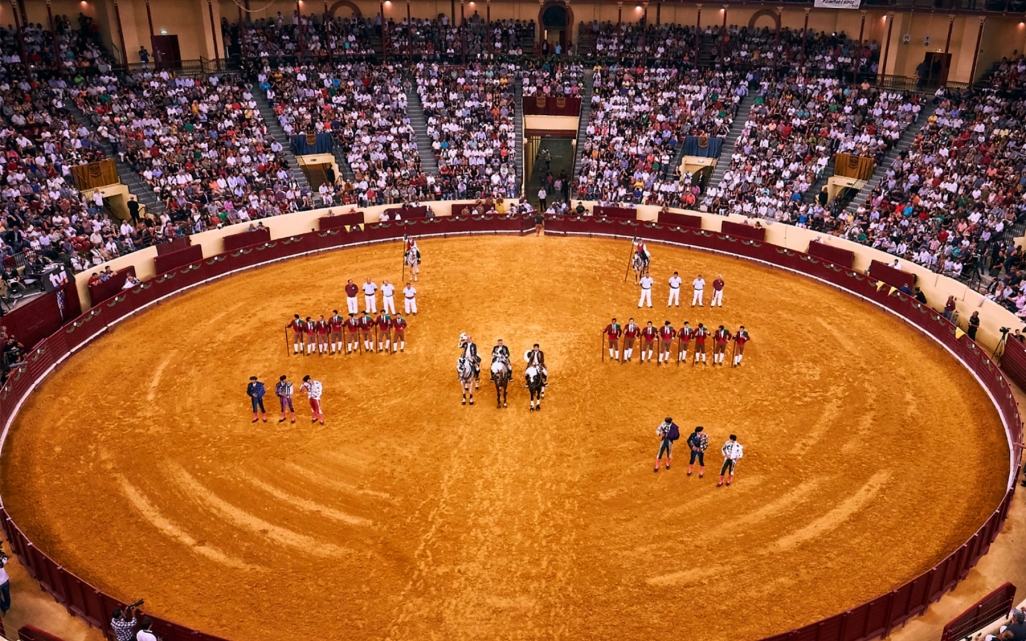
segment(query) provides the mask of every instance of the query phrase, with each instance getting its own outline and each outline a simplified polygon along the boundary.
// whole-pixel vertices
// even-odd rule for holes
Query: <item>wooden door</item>
[[[176,69],[181,67],[181,57],[179,44],[177,35],[154,35],[152,38],[152,46],[154,59],[154,63],[157,69]]]

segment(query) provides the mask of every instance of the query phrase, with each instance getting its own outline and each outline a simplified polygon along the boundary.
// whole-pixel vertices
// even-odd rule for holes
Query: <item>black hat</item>
[[[672,423],[672,417],[666,417],[664,421],[666,423]]]

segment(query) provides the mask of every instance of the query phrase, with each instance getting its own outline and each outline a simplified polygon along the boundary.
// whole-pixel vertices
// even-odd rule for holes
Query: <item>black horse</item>
[[[497,398],[497,408],[502,408],[507,407],[507,390],[508,384],[512,376],[512,367],[508,360],[504,358],[498,358],[491,364],[491,380],[495,383]]]
[[[541,410],[541,402],[544,390],[544,382],[540,371],[535,365],[527,368],[525,373],[526,377],[526,385],[530,393],[530,400],[531,404],[530,411]]]

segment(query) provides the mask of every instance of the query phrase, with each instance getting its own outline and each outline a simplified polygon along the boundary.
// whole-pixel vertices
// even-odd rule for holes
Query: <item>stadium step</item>
[[[758,95],[755,87],[750,87],[748,92],[743,98],[738,107],[737,115],[732,123],[729,131],[724,140],[719,158],[706,186],[714,185],[718,188],[729,166],[732,155],[736,152],[737,141],[751,115],[751,110]]]
[[[590,120],[591,105],[594,86],[594,70],[588,69],[583,71],[584,77],[584,81],[581,93],[581,110],[579,118],[579,126],[576,139],[576,146],[572,170],[570,174],[572,183],[576,183],[577,167],[579,165],[583,147],[587,137],[586,131]]]
[[[97,133],[96,125],[88,115],[83,112],[72,102],[67,102],[64,107],[78,122],[85,125],[100,141],[100,146],[106,157],[114,160],[120,180],[141,205],[145,207],[146,212],[158,216],[164,211],[165,206],[154,191],[136,171],[129,165],[121,160],[119,154],[115,152],[112,144]]]
[[[407,109],[409,118],[416,135],[417,150],[421,161],[421,167],[424,174],[439,177],[439,168],[433,152],[431,136],[427,133],[427,124],[419,94],[417,90],[416,79],[413,77],[410,87],[407,91]]]
[[[522,77],[518,75],[515,80],[514,85],[514,96],[515,104],[514,109],[515,137],[516,145],[514,166],[517,178],[518,196],[526,197],[524,178],[526,160],[524,157],[524,114],[523,110]]]
[[[251,91],[257,104],[258,110],[270,135],[283,146],[283,153],[294,181],[302,190],[313,191],[303,171],[291,149],[291,141],[279,122],[277,117],[265,94],[255,82],[251,87]],[[320,194],[313,193],[315,199]]]
[[[926,125],[929,118],[935,111],[938,106],[931,101],[927,101],[920,113],[920,120],[907,128],[894,146],[889,149],[880,163],[874,168],[873,175],[847,207],[847,211],[854,213],[862,206],[866,204],[869,198],[883,178],[895,159],[907,150],[918,134]]]

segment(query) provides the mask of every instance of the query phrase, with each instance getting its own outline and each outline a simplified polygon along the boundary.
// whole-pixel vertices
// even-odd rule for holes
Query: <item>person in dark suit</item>
[[[137,223],[139,220],[139,216],[140,206],[137,200],[133,197],[128,201],[127,205],[130,217],[133,223]]]

